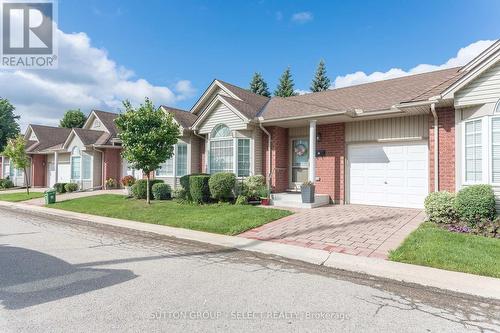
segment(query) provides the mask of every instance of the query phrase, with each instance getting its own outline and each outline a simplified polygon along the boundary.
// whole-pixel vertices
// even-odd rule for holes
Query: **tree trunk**
[[[30,193],[29,190],[29,186],[28,181],[27,170],[28,169],[24,168],[24,175],[26,188],[28,197]]]
[[[150,204],[150,174],[148,171],[147,176],[147,197],[146,201],[147,199],[147,204]]]

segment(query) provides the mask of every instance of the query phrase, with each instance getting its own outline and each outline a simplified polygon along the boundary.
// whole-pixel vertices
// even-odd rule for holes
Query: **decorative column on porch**
[[[57,150],[54,154],[54,159],[55,175],[55,183],[58,183],[58,153]],[[51,184],[47,184],[49,188],[51,185]]]
[[[310,120],[309,125],[309,181],[313,183],[315,183],[316,177],[316,120]]]
[[[5,158],[3,155],[1,158],[2,160],[0,172],[0,179],[6,178],[4,177],[5,163]]]

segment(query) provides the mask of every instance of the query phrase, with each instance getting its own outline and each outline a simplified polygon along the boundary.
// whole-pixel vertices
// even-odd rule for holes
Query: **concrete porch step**
[[[298,208],[314,208],[324,206],[329,204],[329,196],[325,194],[315,194],[315,203],[302,203],[301,193],[290,193],[284,192],[286,193],[275,193],[271,194],[271,205],[279,207]]]

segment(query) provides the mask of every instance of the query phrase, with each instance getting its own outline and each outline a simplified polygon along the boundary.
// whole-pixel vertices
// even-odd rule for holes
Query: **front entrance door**
[[[308,138],[295,138],[291,140],[290,148],[291,146],[291,156],[290,189],[295,190],[299,190],[302,183],[308,180],[309,154],[310,156],[309,147],[309,142]]]

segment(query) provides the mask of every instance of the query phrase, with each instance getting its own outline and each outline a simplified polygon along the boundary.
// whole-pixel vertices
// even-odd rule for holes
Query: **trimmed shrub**
[[[55,183],[54,186],[54,188],[58,194],[66,193],[66,191],[65,187],[66,183]]]
[[[5,178],[7,179],[0,179],[0,189],[6,189],[14,187],[14,186],[13,182],[9,179]]]
[[[152,194],[155,200],[166,200],[171,199],[171,188],[168,184],[162,183],[155,183],[152,187]]]
[[[233,191],[235,187],[236,182],[236,178],[235,174],[231,173],[227,173],[221,172],[223,173],[218,173],[211,175],[209,181],[209,185],[211,196],[215,199],[219,201],[226,201],[234,196]]]
[[[429,194],[426,198],[424,204],[425,209],[428,219],[428,221],[436,223],[452,223],[456,221],[457,215],[455,209],[455,195],[445,191],[440,192],[434,192]]]
[[[197,203],[205,203],[209,202],[210,198],[210,190],[209,185],[210,175],[197,175],[189,177],[190,189],[190,195],[192,200]]]
[[[247,197],[243,195],[238,195],[238,196],[235,202],[235,205],[247,205],[248,203],[248,197]]]
[[[461,221],[465,222],[472,227],[483,218],[493,220],[496,214],[494,193],[492,187],[489,185],[482,184],[480,185],[474,185],[466,187],[460,190],[456,196],[455,205],[455,209]]]
[[[246,178],[243,182],[245,188],[247,192],[247,195],[251,197],[257,197],[258,195],[258,189],[261,187],[266,185],[266,181],[264,176],[260,175],[254,175],[256,176],[251,176]]]
[[[70,193],[75,191],[78,190],[78,184],[76,183],[69,183],[65,184],[64,188],[66,192],[70,192]]]
[[[132,191],[133,196],[138,199],[146,199],[147,193],[147,180],[145,179],[140,179],[142,180],[137,180],[131,189]],[[152,189],[153,185],[159,183],[164,183],[164,181],[163,180],[155,179],[151,179],[150,182],[150,198],[153,198]]]
[[[209,174],[201,173],[198,173],[194,174],[190,174],[180,177],[180,179],[179,179],[181,187],[185,190],[185,197],[182,199],[191,201],[192,199],[190,193],[190,177],[194,176],[203,175],[207,175]]]

